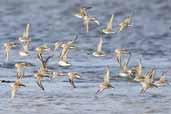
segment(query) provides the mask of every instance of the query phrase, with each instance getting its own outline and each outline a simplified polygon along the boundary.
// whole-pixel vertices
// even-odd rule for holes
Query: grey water
[[[133,53],[133,55],[130,63],[130,67],[138,63],[138,58],[141,57],[143,65],[145,71],[150,68],[157,68],[157,77],[159,77],[162,71],[167,70],[169,71],[166,78],[171,82],[171,67],[170,63],[171,59],[171,1],[169,0],[86,0],[0,0],[0,79],[15,80],[16,76],[16,73],[14,65],[16,62],[25,61],[33,63],[35,66],[31,68],[27,68],[25,71],[26,76],[22,81],[28,86],[24,88],[20,88],[15,99],[10,99],[10,85],[6,84],[0,84],[0,114],[84,114],[88,114],[92,113],[101,114],[167,114],[171,113],[171,86],[165,86],[148,90],[143,96],[139,94],[141,88],[140,84],[132,82],[128,80],[118,79],[115,78],[119,71],[119,66],[114,57],[114,50],[121,47],[130,49]],[[59,67],[57,63],[59,52],[51,59],[48,65],[52,70],[68,72],[71,71],[78,71],[81,75],[81,80],[76,81],[77,88],[73,89],[68,82],[66,77],[57,78],[53,80],[45,79],[43,83],[45,87],[45,92],[41,91],[37,86],[33,77],[34,73],[39,67],[39,62],[36,58],[34,50],[36,46],[43,44],[47,44],[51,47],[55,41],[68,41],[73,39],[75,35],[78,35],[78,41],[75,49],[72,49],[69,55],[69,62],[73,65],[68,68]],[[120,33],[114,34],[111,36],[104,36],[104,49],[107,54],[107,57],[97,58],[92,56],[93,51],[95,50],[98,39],[98,32],[106,26],[106,22],[110,17],[113,13],[115,17],[113,25],[115,30],[117,31],[118,23],[126,17],[130,15],[133,15],[132,27],[129,27]],[[32,39],[30,50],[31,55],[27,57],[20,57],[18,54],[20,47],[11,51],[10,61],[7,65],[5,61],[5,56],[3,44],[8,41],[16,41],[21,36],[25,26],[28,22],[31,24],[31,31],[30,35]],[[72,15],[77,12],[80,6],[91,6],[92,8],[88,10],[89,15],[95,16],[100,21],[101,26],[91,25],[89,34],[88,32],[87,34],[81,20]],[[105,68],[106,65],[110,65],[111,73],[111,82],[115,89],[106,90],[99,96],[95,95],[99,85],[102,81]]]

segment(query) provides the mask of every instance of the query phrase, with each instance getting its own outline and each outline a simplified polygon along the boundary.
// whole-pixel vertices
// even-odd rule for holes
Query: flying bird
[[[97,95],[101,93],[102,91],[106,89],[113,88],[113,87],[110,82],[110,69],[108,64],[106,67],[106,72],[104,76],[104,80],[103,83],[100,84],[99,87],[98,91],[96,93]]]

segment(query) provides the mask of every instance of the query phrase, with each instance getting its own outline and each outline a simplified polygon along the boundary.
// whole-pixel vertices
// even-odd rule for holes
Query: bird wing
[[[51,57],[52,59],[53,55],[49,56],[48,56],[44,62],[44,66],[46,67],[48,62],[50,59]]]
[[[11,98],[14,98],[16,95],[17,88],[16,87],[12,87],[11,90]]]
[[[107,30],[108,30],[112,31],[112,27],[114,18],[114,16],[113,14],[107,24]]]
[[[68,55],[69,51],[69,48],[64,55],[63,57],[63,61],[67,62]]]
[[[122,67],[124,72],[127,72],[128,70],[128,66],[131,56],[130,54],[129,56],[122,66],[124,67]]]
[[[110,68],[108,64],[106,67],[106,72],[104,78],[104,83],[107,83],[108,84],[110,80]]]
[[[152,75],[150,79],[151,79],[151,83],[155,82],[154,81],[155,76],[156,72],[155,68],[152,73]]]
[[[22,38],[22,39],[26,37],[26,30],[24,30],[24,31],[21,38]]]
[[[102,94],[102,92],[105,88],[106,87],[102,87],[98,89],[96,93],[96,95],[99,95],[101,92]]]
[[[138,71],[138,75],[141,75],[142,71],[142,69],[141,58],[139,60]]]
[[[6,53],[6,60],[8,61],[9,60],[10,52],[11,49],[7,47],[5,50],[6,51],[5,55]]]
[[[121,68],[122,68],[121,55],[121,53],[115,53],[116,58],[118,63],[119,63],[120,67]]]
[[[74,47],[74,43],[78,40],[78,35],[75,35],[75,38],[72,40],[68,42],[67,41],[67,45],[69,45],[69,47]]]
[[[71,79],[69,79],[69,83],[71,84],[73,88],[77,88],[76,87],[73,80]]]
[[[102,51],[102,47],[103,41],[102,34],[100,34],[99,41],[97,47],[97,52],[101,52]]]
[[[36,82],[39,87],[44,91],[44,86],[42,84],[42,80],[37,80]]]
[[[165,82],[166,75],[167,71],[166,71],[164,72],[163,72],[159,80],[159,82]]]
[[[83,24],[85,27],[87,32],[89,32],[89,21],[91,20],[87,19],[90,17],[86,17],[88,18],[83,20]]]
[[[154,78],[156,72],[154,68],[152,69],[148,72],[146,73],[145,78],[146,81],[153,82]]]
[[[92,20],[98,25],[100,25],[100,22],[96,19],[98,18],[93,17]]]
[[[165,82],[165,76],[161,76],[159,80],[159,82]]]
[[[59,59],[59,60],[63,60],[62,61],[67,59],[68,51],[69,53],[69,48],[68,47],[64,47],[61,52]]]
[[[78,35],[75,35],[75,37],[71,42],[71,43],[75,43],[78,39]]]
[[[29,42],[25,42],[27,43],[23,43],[23,47],[24,51],[28,51],[29,49],[28,50],[29,46]]]
[[[24,74],[25,73],[17,72],[16,76],[17,80],[21,80],[23,78]]]
[[[46,68],[46,65],[48,61],[50,58],[49,57],[44,61],[42,54],[37,54],[37,56],[41,63],[41,66],[42,68]]]
[[[42,55],[43,54],[37,54],[37,58],[42,62],[44,61]]]
[[[28,24],[26,25],[25,34],[25,38],[29,38],[29,34],[30,24]]]

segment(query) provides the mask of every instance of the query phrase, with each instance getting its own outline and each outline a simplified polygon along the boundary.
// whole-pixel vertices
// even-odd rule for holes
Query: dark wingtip
[[[43,85],[38,82],[36,82],[39,87],[44,91],[45,90],[43,86]]]
[[[21,86],[26,87],[26,85],[25,84],[21,84]]]
[[[76,34],[74,40],[74,42],[78,40],[78,34]]]
[[[98,95],[100,91],[101,90],[97,90],[96,95]]]
[[[90,9],[93,7],[91,6],[83,6],[80,8]]]
[[[73,80],[69,79],[69,83],[71,84],[73,88],[77,88],[76,87]]]

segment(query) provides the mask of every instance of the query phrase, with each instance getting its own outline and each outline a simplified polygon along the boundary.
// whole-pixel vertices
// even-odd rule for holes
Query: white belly
[[[110,31],[106,30],[108,29],[103,29],[102,32],[106,34],[114,34],[116,32]]]
[[[119,73],[119,76],[122,77],[128,77],[129,75],[125,73],[121,73],[123,72]]]
[[[65,67],[70,66],[72,65],[64,61],[59,61],[58,63],[59,65]]]
[[[19,54],[21,56],[28,56],[30,54],[28,52],[20,51]]]
[[[100,54],[96,53],[98,52],[93,52],[93,56],[97,57],[101,56],[101,57],[106,55],[102,53]]]

